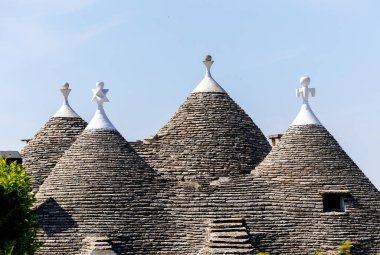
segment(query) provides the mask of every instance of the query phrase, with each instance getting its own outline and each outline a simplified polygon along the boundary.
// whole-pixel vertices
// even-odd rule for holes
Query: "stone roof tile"
[[[23,165],[32,176],[31,183],[33,190],[37,191],[39,187],[50,173],[58,160],[71,145],[79,134],[85,129],[87,123],[74,112],[68,103],[67,98],[71,90],[66,82],[61,91],[64,96],[64,102],[59,111],[44,124],[44,125],[26,145],[21,151],[21,153],[23,160]]]
[[[247,114],[230,97],[227,93],[218,91],[194,91],[179,108],[175,114],[164,127],[160,129],[154,137],[147,139],[142,142],[131,143],[138,152],[152,167],[161,172],[166,173],[178,179],[206,178],[210,180],[220,177],[226,177],[248,173],[263,160],[271,148],[267,140],[261,131]],[[211,59],[204,61],[211,63]]]

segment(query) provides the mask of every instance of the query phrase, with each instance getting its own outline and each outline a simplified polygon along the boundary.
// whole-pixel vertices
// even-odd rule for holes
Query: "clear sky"
[[[311,99],[312,108],[320,120],[376,186],[380,189],[380,132],[380,83],[376,78],[380,69],[380,1],[354,0],[304,0],[272,1],[174,0],[170,1],[146,0],[127,1],[73,0],[56,1],[48,0],[0,0],[0,67],[2,120],[0,138],[1,150],[20,150],[24,144],[19,139],[32,137],[38,130],[60,107],[62,99],[59,89],[64,82],[69,82],[73,90],[70,96],[71,106],[88,122],[95,111],[95,104],[90,102],[92,89],[97,81],[104,81],[110,101],[105,107],[110,119],[127,140],[143,139],[153,134],[162,127],[203,77],[204,73],[202,60],[207,52],[214,57],[213,76],[239,105],[248,113],[265,134],[284,133],[298,112],[302,100],[295,98],[295,89],[299,87],[299,77],[304,74],[311,76],[311,86],[317,89],[317,97]]]

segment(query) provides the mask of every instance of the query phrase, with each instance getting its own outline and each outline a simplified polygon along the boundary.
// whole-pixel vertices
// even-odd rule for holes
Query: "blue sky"
[[[129,141],[148,137],[162,127],[202,78],[204,74],[204,68],[201,62],[206,52],[214,56],[213,76],[239,105],[249,114],[265,134],[284,133],[298,112],[302,100],[295,98],[295,89],[299,87],[299,77],[304,74],[311,76],[311,86],[316,88],[318,97],[311,99],[312,107],[319,119],[376,186],[380,188],[379,146],[380,108],[378,75],[380,68],[380,1],[352,0],[227,1],[219,0],[125,1],[75,0],[69,1],[33,0],[0,0],[0,73],[2,97],[2,130],[0,134],[1,150],[19,150],[24,144],[19,139],[32,137],[38,130],[60,107],[62,99],[59,89],[64,82],[69,82],[73,90],[70,96],[71,106],[88,122],[95,111],[95,104],[90,102],[92,89],[97,81],[104,81],[110,101],[105,107],[111,121]]]

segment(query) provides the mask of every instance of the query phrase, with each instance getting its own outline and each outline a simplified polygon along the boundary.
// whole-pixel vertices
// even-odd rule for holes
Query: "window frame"
[[[347,199],[350,195],[348,194],[350,194],[349,190],[322,190],[324,191],[320,191],[320,192],[322,199],[322,212],[324,213],[331,214],[343,214],[347,213]],[[338,211],[338,206],[334,207],[328,207],[327,208],[328,204],[327,202],[332,200],[327,200],[329,195],[330,196],[335,196],[339,197],[339,209]]]

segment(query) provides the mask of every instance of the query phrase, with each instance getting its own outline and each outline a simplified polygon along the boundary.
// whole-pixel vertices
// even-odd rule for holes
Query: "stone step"
[[[207,230],[208,236],[208,241],[207,245],[208,249],[210,255],[235,254],[241,254],[239,255],[248,254],[252,254],[253,250],[249,235],[244,223],[244,219],[239,217],[233,218],[225,218],[215,219],[209,222]]]
[[[230,218],[220,218],[211,220],[210,223],[223,223],[238,222],[243,223],[244,221],[244,219],[240,217],[235,217]]]
[[[252,248],[252,245],[249,243],[236,244],[226,243],[217,243],[209,242],[208,245],[211,248],[236,248],[241,249],[245,248],[249,249]]]
[[[223,248],[221,249],[215,248],[217,249],[211,249],[209,250],[210,254],[216,255],[219,254],[233,254],[237,255],[252,254],[253,250],[254,249],[227,249]]]
[[[221,228],[238,227],[242,227],[243,225],[243,223],[239,222],[227,222],[223,223],[210,223],[209,226],[211,228]]]
[[[209,230],[211,232],[215,232],[230,231],[246,231],[246,228],[244,227],[234,227],[226,228],[214,227],[210,227]]]
[[[214,238],[213,238],[209,241],[216,243],[222,242],[235,243],[247,243],[251,241],[247,238],[222,238],[216,237]]]
[[[209,234],[210,238],[219,237],[227,237],[232,238],[230,237],[239,238],[245,238],[243,237],[249,238],[247,232],[239,231],[238,232],[234,231],[232,232],[214,232]]]

